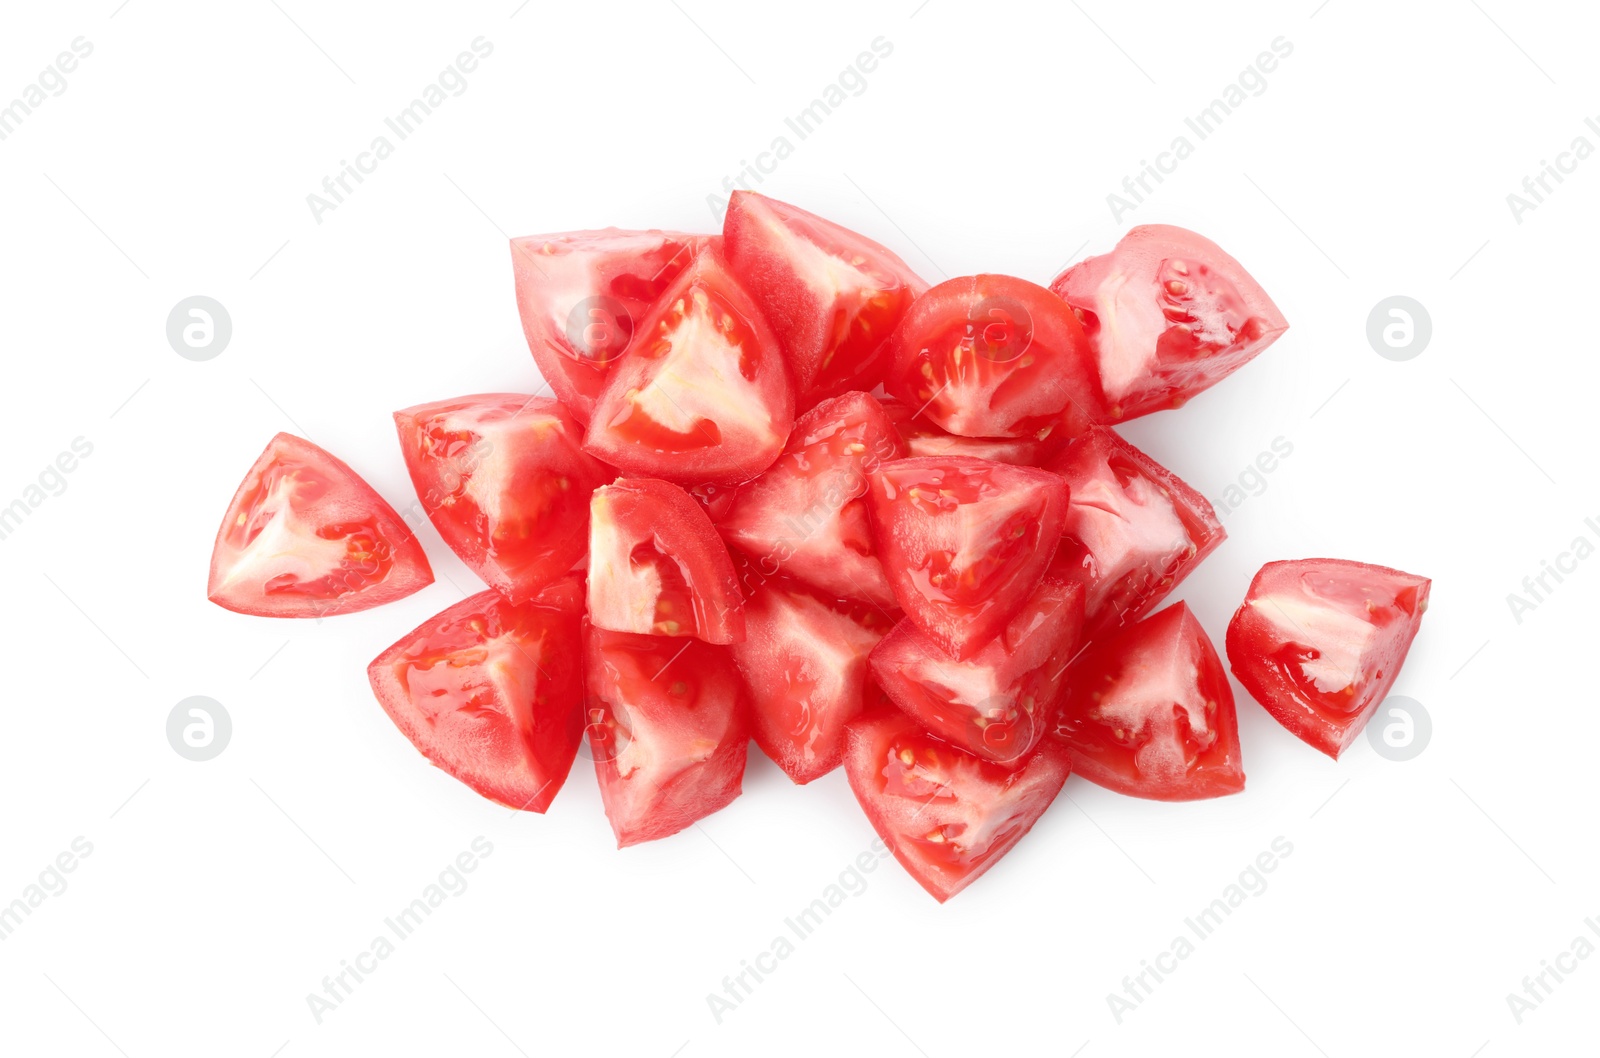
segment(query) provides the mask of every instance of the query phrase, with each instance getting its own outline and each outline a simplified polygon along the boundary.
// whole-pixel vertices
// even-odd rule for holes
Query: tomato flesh
[[[1169,801],[1203,799],[1241,792],[1244,786],[1234,696],[1214,645],[1185,604],[1179,602],[1090,646],[1070,667],[1057,730],[1072,750],[1075,771],[1093,782],[1126,795]]]
[[[1111,252],[1070,266],[1050,287],[1078,312],[1096,356],[1098,380],[1108,408],[1102,421],[1116,422],[1180,405],[1243,366],[1271,345],[1289,325],[1269,296],[1241,265],[1213,242],[1185,229],[1162,224],[1134,227]]]
[[[447,544],[486,583],[517,603],[531,597],[546,583],[572,569],[586,551],[590,494],[615,474],[580,448],[581,427],[571,413],[555,400],[497,392],[420,405],[394,414],[408,471],[425,510]]]
[[[1232,670],[1253,697],[1289,731],[1335,759],[1357,738],[1393,686],[1427,609],[1431,580],[1385,567],[1337,559],[1306,559],[1268,563],[1258,572],[1228,628],[1226,646]]]
[[[1004,631],[965,662],[951,657],[907,619],[898,623],[871,654],[872,672],[891,700],[933,734],[982,759],[1001,764],[1016,764],[1032,751],[1050,726],[1068,661],[1076,650],[1083,625],[1083,587],[1060,579],[1047,577]]]
[[[865,715],[851,724],[845,765],[850,786],[877,833],[900,863],[923,888],[943,903],[988,871],[1021,840],[1062,789],[1072,766],[1066,747],[1048,739],[1019,767],[1011,768],[975,758],[922,731],[908,715],[889,708]]]
[[[492,589],[472,596],[436,615],[382,653],[367,668],[372,689],[393,723],[430,762],[482,795],[514,809],[543,813],[564,783],[578,749],[583,688],[581,621],[583,600],[581,578],[572,574],[552,582],[525,604],[514,604]]]
[[[724,649],[697,641],[613,632],[591,627],[587,638],[585,660],[588,693],[584,720],[604,806],[619,848],[672,835],[730,803],[741,791],[750,734],[741,685]]]
[[[948,433],[904,403],[890,398],[879,401],[885,414],[896,427],[906,445],[907,455],[924,457],[967,456],[1017,465],[1043,466],[1061,446],[1061,438],[1054,436],[1041,440],[1034,438],[1002,438],[968,437]]]
[[[417,539],[395,510],[346,464],[309,441],[281,432],[270,441],[234,494],[214,542],[207,596],[215,604],[239,613],[276,617],[318,617],[360,611],[404,597],[432,583],[432,571]]]

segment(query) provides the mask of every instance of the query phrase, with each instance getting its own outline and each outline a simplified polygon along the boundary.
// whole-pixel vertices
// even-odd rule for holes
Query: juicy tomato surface
[[[972,883],[1017,844],[1058,795],[1072,768],[1067,747],[1048,739],[1019,767],[1008,767],[975,758],[922,731],[913,719],[893,708],[865,714],[850,725],[845,766],[850,786],[877,833],[913,879],[942,903]]]
[[[543,813],[566,780],[579,745],[584,694],[581,629],[583,598],[581,576],[569,575],[552,582],[525,604],[514,604],[492,589],[468,598],[439,613],[379,655],[367,668],[372,690],[395,725],[430,762],[484,796],[512,808]]]
[[[593,625],[608,630],[666,637],[694,637],[721,645],[744,638],[743,600],[737,576],[726,546],[701,506],[681,488],[668,482],[639,478],[621,478],[594,491],[590,503],[588,589],[588,615]]]
[[[1086,585],[1087,639],[1132,623],[1151,612],[1197,565],[1223,542],[1227,535],[1210,504],[1194,489],[1108,428],[1097,427],[1070,446],[1049,468],[1068,482],[1070,497],[1062,543],[1052,569]]]
[[[629,473],[689,484],[742,482],[766,469],[781,452],[793,423],[794,393],[779,343],[755,302],[729,272],[719,251],[711,245],[703,249],[641,322],[627,354],[613,364],[604,387],[597,398],[584,441],[590,454]]]
[[[554,399],[496,392],[421,405],[394,413],[404,458],[419,499],[444,541],[486,583],[517,603],[535,595],[544,584],[569,571],[585,554],[591,492],[615,474],[580,448],[582,428],[570,412]]]
[[[1073,265],[1055,279],[1050,288],[1077,311],[1094,352],[1100,388],[1107,404],[1103,421],[1115,422],[1177,406],[1233,373],[1264,350],[1286,330],[1289,324],[1267,294],[1242,266],[1213,242],[1185,229],[1162,224],[1134,227],[1111,252]]]
[[[898,603],[912,622],[948,653],[962,660],[998,634],[1026,603],[1055,552],[1066,517],[1069,490],[1061,478],[1045,471],[965,457],[911,458],[888,463],[869,474],[869,502],[876,548]]]
[[[594,759],[603,804],[620,848],[669,836],[729,804],[741,791],[749,738],[748,718],[740,680],[724,648],[690,640],[612,632],[590,626],[585,651],[588,693],[584,718],[590,756]]]
[[[764,577],[784,573],[838,597],[863,600],[890,611],[898,605],[879,559],[874,553],[866,499],[866,474],[878,466],[906,456],[904,442],[875,399],[864,393],[854,392],[824,401],[798,419],[782,455],[764,474],[738,488],[716,522],[725,539],[749,556],[753,570]]]
[[[880,382],[887,358],[887,339],[912,302],[928,287],[898,256],[874,241],[799,208],[753,192],[736,190],[729,200],[723,235],[728,265],[760,305],[777,336],[796,381],[801,409],[848,390],[871,390]]]
[[[989,438],[967,437],[948,433],[904,403],[891,399],[881,399],[880,403],[885,414],[896,427],[906,445],[907,455],[927,457],[967,456],[1016,465],[1043,466],[1062,446],[1061,440],[1055,436],[1042,440],[1031,438]]]
[[[1088,647],[1069,669],[1057,730],[1071,748],[1075,771],[1093,782],[1123,794],[1165,801],[1195,800],[1241,792],[1244,782],[1233,694],[1215,647],[1185,604],[1179,602]]]
[[[612,365],[631,347],[641,321],[689,265],[697,253],[716,237],[665,231],[634,231],[611,229],[520,237],[511,240],[515,290],[525,336],[538,368],[558,398],[586,424]]]
[[[1049,290],[1020,279],[996,274],[951,279],[930,289],[914,302],[890,340],[892,361],[885,385],[891,394],[949,433],[972,437],[1045,438],[1051,436],[1077,437],[1102,410],[1089,343],[1074,312]]]
[[[754,739],[764,752],[797,784],[806,784],[838,767],[843,757],[845,725],[860,714],[872,695],[868,658],[890,623],[872,607],[853,607],[823,597],[795,583],[776,578],[763,581],[745,601],[746,640],[727,649],[745,681],[750,702]]]
[[[239,613],[276,617],[317,617],[360,611],[402,598],[432,583],[433,574],[418,540],[394,509],[345,463],[310,442],[282,432],[273,438],[248,472],[230,502],[215,541],[209,573],[208,598],[217,605]]]
[[[872,650],[871,671],[888,697],[929,732],[985,760],[1001,764],[1021,762],[1050,728],[1067,664],[1076,650],[1083,623],[1083,587],[1048,576],[1003,631],[965,662],[953,658],[908,620],[903,620]]]
[[[1226,647],[1232,670],[1249,693],[1290,732],[1335,759],[1358,737],[1395,682],[1427,607],[1431,580],[1389,568],[1346,560],[1319,558],[1267,563],[1256,575],[1244,601],[1227,628]]]

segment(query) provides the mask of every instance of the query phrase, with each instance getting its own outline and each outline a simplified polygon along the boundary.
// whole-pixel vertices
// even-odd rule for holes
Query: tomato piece
[[[871,697],[868,657],[889,627],[889,620],[870,607],[854,607],[828,600],[798,584],[777,578],[760,583],[745,602],[746,640],[727,649],[749,689],[754,739],[764,752],[797,784],[806,784],[838,767],[843,757],[845,725],[861,713]]]
[[[856,391],[821,403],[798,419],[783,453],[765,473],[738,489],[717,524],[726,539],[752,558],[753,571],[763,577],[783,572],[838,597],[859,599],[890,611],[898,606],[881,564],[874,553],[866,500],[866,473],[880,465],[906,456],[906,447],[874,398]]]
[[[1043,440],[1032,438],[997,438],[965,437],[947,432],[909,406],[894,399],[885,399],[879,401],[885,414],[895,426],[905,443],[908,455],[928,457],[967,456],[1016,465],[1043,466],[1062,446],[1062,438],[1055,434]]]
[[[910,305],[928,286],[901,259],[876,242],[797,207],[742,189],[731,194],[723,234],[728,265],[766,314],[794,375],[802,408],[849,390],[871,390],[880,382],[887,359],[887,339]]]
[[[1070,267],[1054,280],[1050,288],[1077,311],[1095,354],[1099,384],[1107,405],[1103,421],[1115,422],[1178,406],[1230,375],[1267,348],[1289,325],[1269,296],[1241,265],[1214,243],[1193,232],[1169,225],[1148,225],[1132,228],[1109,254],[1092,257]]]
[[[1244,786],[1234,697],[1221,661],[1207,633],[1181,601],[1088,647],[1070,666],[1056,731],[1072,750],[1075,771],[1096,784],[1127,795],[1166,801],[1182,801],[1216,797],[1241,792]]]
[[[1395,682],[1428,605],[1430,579],[1375,565],[1336,559],[1318,558],[1267,563],[1254,577],[1245,600],[1228,626],[1226,646],[1232,670],[1245,688],[1279,723],[1304,741],[1335,759],[1358,737]]]
[[[689,484],[742,482],[766,469],[780,453],[793,423],[794,394],[778,342],[752,297],[737,283],[714,247],[704,248],[639,325],[633,345],[612,367],[588,426],[584,447],[594,456],[627,472]]]
[[[985,760],[1001,764],[1016,764],[1032,751],[1049,727],[1068,661],[1077,648],[1083,622],[1083,587],[1057,578],[1046,578],[1004,630],[965,662],[953,658],[908,620],[902,620],[879,644],[870,657],[873,674],[891,700],[933,734]]]
[[[689,640],[613,632],[590,626],[585,657],[587,680],[586,730],[604,807],[620,848],[669,836],[727,805],[741,792],[750,731],[740,681],[723,648]]]
[[[285,618],[319,617],[365,610],[409,595],[432,583],[433,574],[416,536],[396,511],[345,463],[309,441],[282,432],[274,437],[251,467],[230,502],[215,540],[208,581],[208,598],[213,603],[238,613]]]
[[[1070,755],[1062,744],[1047,739],[1020,767],[1012,768],[975,758],[926,733],[905,713],[885,708],[861,717],[849,726],[845,766],[850,786],[877,833],[913,879],[942,903],[971,884],[1017,844],[1059,793],[1071,770]]]
[[[1192,570],[1223,542],[1227,535],[1210,504],[1190,486],[1108,428],[1096,427],[1066,450],[1049,468],[1067,480],[1071,494],[1062,542],[1052,569],[1086,585],[1087,639],[1095,639],[1107,631],[1132,624],[1153,610]]]
[[[486,583],[517,603],[531,597],[546,583],[572,569],[586,551],[590,494],[615,474],[580,448],[582,428],[573,415],[556,400],[496,392],[435,402],[394,413],[406,465],[423,507],[447,544]]]
[[[1102,402],[1094,381],[1092,353],[1075,313],[1049,290],[1023,280],[1001,275],[980,275],[949,280],[930,289],[913,304],[891,338],[892,363],[885,383],[890,393],[951,434],[973,437],[1076,437],[1101,412]]]
[[[1068,489],[1062,478],[1042,470],[962,457],[912,458],[891,462],[869,473],[869,503],[876,547],[897,600],[909,619],[947,653],[965,660],[993,638],[1024,606],[1056,550],[1067,512]]]
[[[726,546],[700,505],[679,486],[653,479],[622,478],[593,492],[590,504],[588,585],[588,617],[598,628],[667,637],[695,637],[714,643],[727,644],[744,638],[743,601],[736,573]]]
[[[713,237],[668,231],[635,231],[612,229],[526,236],[510,240],[516,295],[525,336],[541,374],[581,423],[587,423],[610,370],[633,344],[641,321]]]
[[[569,575],[552,582],[526,603],[514,604],[492,589],[462,600],[427,621],[380,654],[368,667],[369,683],[393,723],[431,763],[484,796],[512,808],[543,813],[566,780],[580,742],[583,686],[581,625],[583,600],[581,576]]]

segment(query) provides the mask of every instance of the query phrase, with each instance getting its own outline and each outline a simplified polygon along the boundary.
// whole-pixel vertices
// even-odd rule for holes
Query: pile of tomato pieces
[[[341,461],[299,437],[275,437],[239,488],[216,540],[209,597],[224,608],[272,617],[316,617],[365,609],[414,593],[433,579],[415,532],[426,520],[488,587],[433,616],[370,663],[370,685],[397,727],[435,765],[501,805],[544,813],[586,742],[618,846],[667,837],[737,798],[751,740],[798,785],[840,768],[880,837],[917,881],[942,902],[971,883],[1024,837],[1073,773],[1128,796],[1180,801],[1234,794],[1245,788],[1234,694],[1213,641],[1184,603],[1161,604],[1227,535],[1205,498],[1112,429],[1114,423],[1180,405],[1259,355],[1288,325],[1260,285],[1213,242],[1176,227],[1146,226],[1044,285],[985,274],[928,285],[886,247],[792,205],[740,191],[720,235],[610,229],[512,240],[516,300],[533,358],[556,398],[492,392],[420,404],[393,416],[417,498],[407,522]],[[1227,631],[1226,652],[1237,680],[1288,730],[1334,758],[1353,741],[1394,682],[1427,604],[1429,581],[1391,569],[1329,558],[1266,564]]]

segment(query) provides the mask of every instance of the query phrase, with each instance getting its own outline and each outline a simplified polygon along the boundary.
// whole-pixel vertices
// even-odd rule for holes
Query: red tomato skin
[[[609,229],[517,237],[510,241],[515,290],[525,336],[539,370],[556,395],[581,423],[587,423],[610,370],[631,345],[639,324],[699,251],[719,238],[672,231]]]
[[[1132,228],[1110,253],[1072,265],[1052,282],[1050,289],[1070,304],[1082,320],[1097,362],[1097,375],[1106,403],[1100,422],[1115,423],[1180,405],[1224,379],[1266,349],[1289,327],[1287,321],[1263,289],[1237,261],[1208,239],[1173,225],[1149,225]]]
[[[1052,725],[1067,663],[1077,651],[1083,627],[1083,586],[1047,576],[1006,629],[965,662],[953,658],[908,620],[901,620],[872,652],[873,675],[890,699],[929,732],[984,760],[1013,767],[1027,758]]]
[[[433,574],[418,539],[398,513],[343,461],[307,440],[281,432],[270,441],[234,493],[215,539],[208,580],[208,601],[244,615],[290,618],[314,618],[361,611],[403,598],[432,583]],[[264,555],[262,572],[275,567],[281,572],[263,580],[241,582],[235,573],[259,534],[279,521],[275,517],[263,526],[253,525],[255,510],[285,511],[284,518],[304,523],[302,535],[308,545],[330,551],[331,545],[315,543],[340,538],[319,535],[331,527],[348,528],[346,554],[337,569],[312,568],[334,593],[296,589],[303,581],[280,561]],[[293,491],[296,482],[314,481],[315,499],[299,503],[292,497],[276,503],[278,487]],[[292,579],[272,588],[268,585],[287,577]]]
[[[949,433],[963,436],[1018,438],[1076,437],[1103,413],[1103,402],[1095,382],[1091,348],[1075,313],[1047,289],[1021,279],[997,274],[955,278],[933,287],[916,300],[895,330],[890,346],[892,361],[885,383],[889,393]]]
[[[1431,585],[1430,579],[1386,567],[1341,559],[1313,558],[1268,563],[1257,573],[1243,603],[1230,622],[1226,636],[1226,649],[1233,673],[1250,694],[1287,730],[1335,760],[1356,740],[1388,694],[1398,676],[1427,608]],[[1305,629],[1275,630],[1271,619],[1253,605],[1278,589],[1302,583],[1323,583],[1330,590],[1359,592],[1370,602],[1369,621],[1377,631],[1371,649],[1362,652],[1354,669],[1360,681],[1343,694],[1326,694],[1294,678],[1292,665],[1304,665],[1305,647],[1316,649],[1327,644],[1301,644],[1298,651],[1290,640]]]
[[[976,759],[921,730],[909,716],[891,707],[864,714],[849,726],[845,768],[851,788],[877,834],[913,879],[942,904],[989,870],[1021,840],[1061,790],[1071,770],[1071,756],[1060,743],[1047,739],[1016,769]],[[997,836],[977,849],[960,843],[968,818],[988,812],[1004,812]],[[929,840],[937,832],[944,840]]]
[[[581,659],[582,578],[574,573],[550,583],[526,604],[514,605],[492,589],[474,595],[440,612],[384,651],[367,668],[374,694],[394,724],[431,763],[485,797],[514,809],[543,813],[564,784],[580,743],[583,688]],[[532,695],[509,703],[504,692],[509,688]]]
[[[589,421],[583,446],[590,454],[628,474],[660,478],[684,485],[735,484],[760,474],[780,455],[794,422],[794,389],[778,341],[753,298],[738,284],[715,245],[704,248],[637,326],[629,351],[612,364]]]
[[[680,487],[669,482],[645,478],[620,478],[595,490],[591,498],[587,612],[592,623],[607,630],[668,637],[691,636],[721,645],[744,639],[743,597],[735,568],[725,544],[701,506]],[[694,621],[691,629],[680,611],[661,616],[660,600],[676,587],[659,582],[656,595],[649,600],[639,593],[650,588],[650,577],[639,578],[640,548],[649,547],[660,559],[655,568],[681,580]]]
[[[446,543],[486,583],[514,602],[527,601],[549,582],[571,570],[586,553],[590,494],[616,474],[580,448],[582,428],[570,411],[554,399],[501,393],[476,395],[420,405],[393,413],[408,471],[424,509]]]
[[[1223,543],[1227,534],[1210,503],[1195,489],[1109,428],[1096,426],[1069,447],[1048,466],[1068,482],[1071,498],[1059,551],[1051,570],[1084,584],[1086,591],[1086,639],[1091,641],[1132,624],[1149,614],[1203,561]],[[1185,538],[1180,550],[1158,572],[1147,568],[1122,573],[1113,584],[1103,583],[1109,572],[1097,559],[1093,547],[1102,546],[1108,508],[1116,506],[1097,493],[1096,480],[1104,481],[1107,470],[1115,475],[1128,502],[1142,497],[1159,504],[1171,529]]]
[[[730,198],[722,233],[729,266],[759,303],[775,331],[800,391],[798,407],[807,408],[824,399],[852,390],[870,390],[880,383],[888,359],[887,342],[897,322],[928,285],[888,248],[807,211],[753,192],[738,190]],[[825,277],[815,275],[819,255],[832,259],[835,273],[848,272],[860,285],[817,289]]]
[[[869,474],[869,503],[876,549],[900,606],[911,620],[946,652],[960,660],[971,657],[1018,613],[1051,561],[1065,521],[1068,498],[1067,484],[1057,475],[1041,470],[958,456],[943,458],[912,458],[889,463]],[[954,527],[957,534],[982,538],[956,540],[961,550],[934,547],[941,520],[956,508],[975,502],[998,503],[999,525]],[[983,594],[972,595],[963,581],[971,563],[958,572],[954,562],[967,547],[983,550],[975,561],[999,560],[1005,567],[998,582],[987,576]],[[974,493],[977,499],[948,501],[946,492]]]
[[[897,400],[885,398],[880,400],[884,413],[896,427],[905,443],[908,456],[939,458],[950,456],[967,456],[1015,465],[1043,467],[1065,444],[1064,438],[1057,433],[1043,440],[1028,438],[970,438],[948,433],[926,418],[916,413],[916,409]]]
[[[1074,770],[1092,782],[1125,795],[1163,801],[1184,801],[1212,798],[1242,792],[1244,783],[1234,698],[1222,662],[1204,629],[1181,601],[1086,648],[1069,669],[1056,731],[1072,749]],[[1179,770],[1148,727],[1170,719],[1175,740],[1195,735],[1193,717],[1183,701],[1172,701],[1169,712],[1156,712],[1140,718],[1148,723],[1141,732],[1128,732],[1136,721],[1104,711],[1125,708],[1136,710],[1149,693],[1151,681],[1168,673],[1129,673],[1128,665],[1157,666],[1180,661],[1193,667],[1193,673],[1178,673],[1179,688],[1200,712],[1205,745]],[[1141,765],[1146,746],[1152,748],[1151,764]],[[1144,743],[1129,745],[1134,734],[1149,735]]]
[[[585,729],[606,813],[619,849],[672,835],[730,804],[741,792],[749,739],[748,707],[739,678],[724,648],[697,641],[611,632],[589,626],[584,655],[588,692]]]

